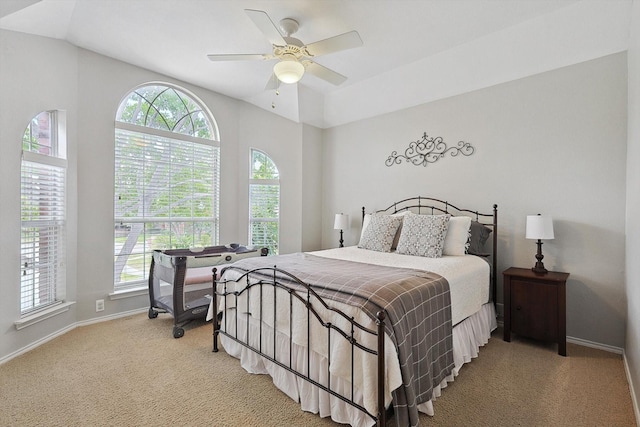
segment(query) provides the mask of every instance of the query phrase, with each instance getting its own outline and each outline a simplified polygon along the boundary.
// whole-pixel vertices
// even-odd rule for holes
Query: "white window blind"
[[[25,152],[24,158],[42,158],[43,162],[36,162],[23,159],[21,172],[21,313],[25,315],[37,309],[43,308],[63,299],[64,288],[60,286],[64,281],[65,272],[64,268],[65,250],[64,230],[65,226],[65,178],[66,172],[64,167],[47,164],[56,159]]]
[[[153,249],[187,248],[194,246],[210,246],[218,243],[218,204],[219,184],[218,180],[219,160],[219,147],[188,141],[184,141],[153,134],[116,129],[115,160],[116,173],[115,194],[115,289],[121,289],[139,285],[147,280]]]
[[[249,245],[269,248],[269,254],[279,254],[279,227],[280,193],[279,172],[274,162],[264,153],[258,150],[251,150],[251,175],[249,183]]]
[[[120,104],[115,121],[114,286],[115,291],[141,286],[146,286],[153,250],[217,245],[219,240],[219,186],[220,152],[217,125],[203,104],[178,87],[157,84],[141,86],[130,93]]]

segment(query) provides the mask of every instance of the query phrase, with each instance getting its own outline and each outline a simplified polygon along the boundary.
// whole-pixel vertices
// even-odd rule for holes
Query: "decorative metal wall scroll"
[[[444,156],[447,152],[453,157],[461,154],[465,156],[469,156],[474,153],[475,149],[469,142],[459,141],[456,146],[448,147],[441,137],[428,137],[425,131],[421,140],[410,142],[408,147],[403,154],[399,154],[394,150],[384,163],[389,167],[395,164],[400,164],[404,161],[409,162],[416,166],[421,165],[425,167],[430,163],[434,163]]]

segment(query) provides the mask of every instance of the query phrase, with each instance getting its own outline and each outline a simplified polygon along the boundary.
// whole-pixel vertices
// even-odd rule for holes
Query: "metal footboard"
[[[385,312],[378,312],[375,320],[376,330],[365,327],[343,312],[324,301],[310,286],[293,275],[276,267],[247,270],[238,267],[230,266],[222,270],[221,279],[214,282],[213,299],[212,303],[217,313],[222,301],[225,308],[236,307],[234,331],[229,334],[229,317],[214,315],[213,352],[218,352],[218,335],[222,334],[230,339],[247,348],[298,377],[367,414],[380,426],[386,426],[385,393]],[[314,321],[326,330],[327,349],[332,349],[332,337],[346,340],[349,344],[351,352],[351,387],[350,396],[345,396],[332,389],[330,368],[332,361],[331,351],[327,351],[327,384],[323,384],[315,379],[311,378],[311,348],[307,351],[306,374],[295,369],[292,361],[294,310],[295,304],[301,304],[306,314],[306,342],[311,343],[311,326]],[[376,356],[377,376],[377,412],[373,414],[355,400],[354,369],[354,355],[357,349]],[[285,297],[288,301],[289,331],[280,331],[288,335],[289,345],[289,355],[277,354],[276,336],[278,332],[277,328],[278,292],[285,292]],[[263,327],[260,327],[257,345],[251,345],[249,326],[251,317],[261,322],[269,316],[273,316],[273,349],[263,348]],[[341,328],[322,317],[320,310],[327,310],[348,322],[349,330]],[[241,314],[247,316],[246,328],[244,339],[238,332],[238,318]],[[356,336],[375,337],[376,346],[365,346]],[[273,313],[267,313],[263,298],[268,298],[273,294]],[[223,279],[226,270],[235,270],[240,277],[233,280]],[[258,312],[251,312],[250,298],[259,298]],[[215,280],[217,272],[214,267],[213,276]]]

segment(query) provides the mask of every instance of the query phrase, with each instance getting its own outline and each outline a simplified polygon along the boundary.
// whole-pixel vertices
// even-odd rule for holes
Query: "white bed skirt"
[[[220,336],[221,343],[228,354],[240,359],[241,365],[247,372],[257,374],[269,374],[278,388],[294,400],[300,402],[302,410],[318,414],[322,417],[330,417],[336,422],[359,427],[368,427],[375,424],[373,420],[363,412],[311,384],[223,335]],[[478,356],[479,348],[487,343],[493,330],[497,327],[495,310],[492,302],[482,305],[480,310],[457,325],[453,329],[453,348],[454,368],[452,373],[438,386],[434,388],[433,399],[418,406],[419,411],[433,416],[433,400],[440,396],[443,388],[456,377],[463,364]],[[310,377],[323,384],[327,384],[327,359],[314,352],[310,352]],[[303,347],[294,344],[292,350],[292,365],[297,371],[307,373],[307,350]],[[351,383],[341,378],[331,375],[331,388],[347,396],[351,396]],[[284,334],[276,333],[277,360],[282,361],[281,355],[289,355],[289,340]],[[273,349],[273,333],[263,333],[263,351],[271,356]],[[243,315],[238,319],[238,329],[242,340],[246,335],[246,324]],[[257,341],[259,334],[259,326],[252,323],[249,336]],[[362,393],[355,389],[354,400],[362,405]],[[229,322],[229,333],[233,334],[234,322]],[[285,363],[289,364],[288,356]]]
[[[453,348],[454,368],[451,374],[442,381],[440,385],[434,388],[432,400],[418,406],[419,411],[434,416],[433,402],[436,398],[441,396],[442,389],[446,388],[449,382],[453,382],[463,364],[470,362],[472,358],[478,357],[479,352],[479,348],[487,343],[491,335],[491,332],[497,328],[497,322],[495,308],[493,303],[485,303],[478,312],[461,322],[453,328],[452,339],[453,337]]]

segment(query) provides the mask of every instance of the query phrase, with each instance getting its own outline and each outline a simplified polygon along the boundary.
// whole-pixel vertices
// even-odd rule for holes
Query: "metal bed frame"
[[[238,338],[237,318],[239,310],[236,310],[234,334],[227,333],[229,320],[226,315],[224,329],[221,324],[222,314],[214,315],[213,330],[213,352],[219,352],[218,335],[223,335],[299,377],[362,411],[375,421],[377,426],[385,426],[389,417],[393,414],[393,404],[387,409],[384,402],[385,354],[384,334],[385,322],[385,312],[378,312],[375,321],[377,328],[372,330],[358,323],[352,318],[325,301],[307,284],[288,272],[274,267],[248,270],[233,266],[222,268],[221,274],[230,269],[241,273],[240,278],[232,281],[238,283],[243,282],[243,288],[230,290],[227,288],[229,281],[225,279],[215,280],[212,303],[217,313],[220,298],[224,299],[226,308],[228,298],[232,299],[234,308],[240,295],[258,286],[260,298],[260,313],[249,313],[249,297],[247,297],[246,310],[247,321],[246,340]],[[277,289],[289,293],[289,322],[292,326],[292,306],[297,303],[304,305],[307,315],[307,341],[310,335],[310,322],[314,319],[327,330],[327,342],[330,348],[332,330],[338,333],[338,337],[347,340],[351,347],[351,372],[353,377],[353,354],[356,348],[377,356],[377,412],[372,414],[354,400],[354,381],[351,381],[351,396],[344,396],[332,389],[329,372],[327,372],[328,384],[321,384],[309,375],[293,369],[291,352],[283,357],[277,357],[275,341],[276,327],[273,328],[274,342],[273,355],[267,354],[263,344],[262,327],[260,330],[257,348],[249,343],[249,315],[262,321],[264,314],[262,309],[263,287],[273,288],[274,304],[272,316],[276,318],[275,294]],[[415,197],[399,201],[375,213],[395,213],[410,210],[420,214],[450,214],[454,216],[465,215],[492,229],[493,234],[491,251],[492,263],[491,282],[492,290],[491,294],[494,305],[496,300],[497,243],[497,205],[493,204],[493,213],[488,214],[466,209],[461,209],[445,201],[427,197]],[[342,330],[335,325],[322,319],[312,302],[313,300],[350,322],[350,330]],[[356,329],[376,337],[377,346],[373,348],[365,346],[354,338]],[[291,349],[293,333],[290,325],[289,336],[289,349]],[[311,351],[307,351],[307,372],[309,372],[310,356]],[[217,277],[217,269],[213,268],[213,277]],[[366,208],[362,207],[363,220]],[[328,367],[332,363],[329,354]]]
[[[243,281],[246,285],[240,290],[227,290],[228,280],[221,280],[217,282],[223,286],[222,292],[216,290],[213,294],[213,306],[218,307],[218,296],[224,299],[227,307],[227,298],[233,298],[234,308],[239,296],[255,287],[259,288],[261,303],[264,287],[272,287],[274,291],[274,317],[276,310],[275,297],[277,288],[289,294],[289,349],[293,344],[293,304],[303,304],[307,314],[307,342],[309,342],[312,319],[317,320],[327,331],[327,348],[331,348],[331,331],[336,332],[352,345],[351,360],[351,397],[345,397],[330,388],[330,372],[327,372],[328,385],[322,384],[310,377],[311,351],[307,351],[307,375],[294,370],[291,352],[283,358],[278,358],[276,346],[276,327],[273,328],[274,347],[272,356],[266,353],[267,349],[263,349],[263,329],[260,328],[258,349],[249,344],[249,317],[252,316],[262,321],[264,313],[260,302],[260,313],[249,313],[249,298],[246,299],[246,314],[247,318],[246,341],[238,338],[238,314],[236,310],[234,334],[227,333],[229,317],[225,316],[225,328],[218,322],[214,322],[213,352],[219,352],[217,335],[222,334],[290,372],[364,412],[373,419],[378,421],[378,425],[385,426],[385,420],[384,403],[385,346],[384,342],[385,316],[384,312],[378,312],[376,320],[377,330],[372,330],[362,325],[340,310],[332,307],[323,300],[310,286],[293,275],[277,267],[248,270],[232,266],[222,269],[239,271],[243,275],[233,282]],[[372,414],[354,400],[355,391],[353,378],[354,368],[353,352],[356,348],[377,356],[378,388],[378,414]],[[340,316],[349,322],[351,330],[345,331],[333,324],[324,321],[312,303],[312,299],[324,307]],[[377,348],[366,347],[355,339],[356,329],[377,338]],[[331,364],[331,356],[329,352],[327,370]]]

